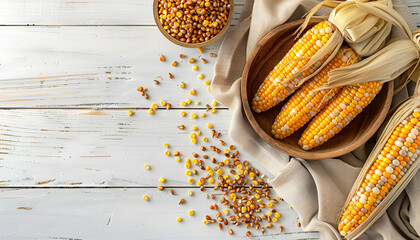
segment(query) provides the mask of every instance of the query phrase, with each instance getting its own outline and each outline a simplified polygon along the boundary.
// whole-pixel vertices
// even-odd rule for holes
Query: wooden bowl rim
[[[299,152],[289,148],[286,144],[282,143],[282,140],[276,139],[264,131],[254,117],[248,100],[247,87],[249,76],[250,68],[254,61],[254,60],[258,53],[268,40],[275,36],[279,30],[302,24],[304,19],[288,22],[273,29],[258,42],[251,52],[247,60],[243,71],[241,83],[241,98],[242,104],[245,114],[253,129],[257,134],[260,137],[268,144],[276,149],[286,153],[291,156],[311,160],[315,160],[338,157],[348,153],[354,150],[360,146],[373,136],[382,124],[386,117],[392,101],[393,93],[393,81],[385,83],[383,87],[387,84],[386,100],[382,109],[372,125],[369,126],[375,131],[363,133],[359,140],[354,142],[343,148],[332,149],[328,152],[316,152],[316,148],[305,152]],[[322,20],[318,19],[312,19],[309,24],[316,23]]]
[[[228,18],[225,25],[222,29],[217,35],[210,39],[206,41],[199,43],[186,43],[178,40],[174,38],[168,33],[165,31],[159,20],[158,11],[158,4],[159,0],[154,0],[153,5],[153,10],[154,20],[160,32],[169,40],[173,43],[180,46],[190,48],[195,48],[207,46],[213,43],[222,37],[230,26],[234,16],[234,0],[228,0],[230,1],[231,9],[230,7]]]

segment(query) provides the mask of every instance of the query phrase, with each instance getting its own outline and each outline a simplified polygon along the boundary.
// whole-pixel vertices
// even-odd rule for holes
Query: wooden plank
[[[3,27],[0,33],[0,38],[4,40],[0,47],[0,108],[87,108],[91,107],[112,108],[149,108],[152,102],[156,102],[164,99],[175,107],[181,107],[180,102],[188,98],[194,101],[198,100],[203,103],[198,106],[192,104],[188,107],[204,107],[205,103],[213,102],[213,98],[209,93],[204,81],[213,77],[213,70],[216,57],[209,57],[209,53],[217,53],[221,40],[205,48],[203,55],[196,49],[188,49],[176,46],[163,37],[156,27]],[[146,101],[135,88],[139,86],[148,87],[150,99]],[[191,58],[197,58],[198,71],[192,71],[193,64],[187,62]],[[166,61],[161,63],[158,59],[161,54],[166,57]],[[193,87],[197,93],[194,97],[188,93]],[[178,87],[182,80],[186,85],[185,90]],[[173,61],[179,61],[177,68],[170,65]],[[160,85],[154,85],[153,79],[159,79]],[[173,73],[174,79],[168,79],[168,73]],[[202,80],[197,79],[200,73],[205,74]],[[204,64],[199,58],[204,57],[208,62]],[[178,58],[181,53],[188,56],[182,59]]]
[[[404,0],[405,3],[409,8],[416,22],[418,27],[420,27],[420,0]]]
[[[154,0],[88,0],[80,1],[58,0],[2,0],[0,3],[0,9],[2,9],[2,13],[0,16],[0,25],[155,25],[153,18],[152,5]],[[235,14],[232,24],[236,23],[243,8],[245,0],[235,0]]]
[[[8,239],[144,239],[223,239],[228,237],[234,239],[244,239],[246,231],[244,224],[237,226],[230,226],[234,232],[233,236],[228,236],[225,225],[222,231],[218,230],[217,224],[203,225],[202,222],[206,214],[215,217],[215,212],[208,208],[215,200],[207,199],[201,191],[195,189],[192,197],[187,196],[187,189],[175,189],[176,196],[171,195],[167,190],[162,192],[156,189],[6,189],[1,189],[0,194],[0,208],[3,214],[0,218],[0,229],[3,238]],[[286,203],[281,202],[275,206],[282,215],[278,223],[273,223],[274,227],[267,230],[264,237],[259,230],[249,229],[253,234],[254,239],[319,239],[319,234],[312,232],[305,233],[296,224],[298,217],[294,210],[289,208]],[[152,199],[148,203],[141,199],[145,193]],[[184,205],[177,205],[181,198],[187,199]],[[188,216],[188,212],[192,208],[195,212],[195,216]],[[279,234],[278,225],[284,225],[284,231]],[[184,218],[180,224],[174,220],[178,217]],[[211,190],[206,190],[209,194],[214,192]],[[220,197],[216,195],[217,201]]]
[[[179,151],[183,160],[187,157],[193,159],[192,152],[204,155],[199,146],[205,146],[208,150],[210,145],[214,145],[222,150],[234,143],[228,137],[227,131],[231,116],[227,110],[220,110],[213,114],[208,112],[205,118],[200,117],[194,120],[189,117],[192,112],[199,114],[206,110],[187,110],[187,117],[180,117],[181,110],[174,110],[158,109],[154,115],[149,115],[146,110],[136,110],[134,116],[127,116],[127,110],[101,110],[103,111],[39,109],[31,110],[24,109],[20,110],[0,110],[0,186],[69,186],[73,185],[86,186],[159,186],[158,178],[163,177],[167,179],[166,185],[181,186],[189,186],[185,172],[184,162],[176,162],[174,156],[168,157],[164,155],[163,143],[170,143],[170,153]],[[221,146],[217,139],[211,137],[211,130],[206,127],[209,122],[213,124],[214,129],[222,134],[220,138],[224,140],[227,145]],[[198,143],[192,145],[190,135],[192,126],[197,126],[203,135],[198,136]],[[263,173],[271,176],[256,163],[242,150],[238,149],[240,152],[239,156],[242,161],[248,160]],[[214,154],[209,150],[205,153],[216,158],[220,161],[224,159],[223,155]],[[149,164],[151,168],[148,172],[144,168],[144,164]],[[202,139],[204,135],[210,140],[206,144]],[[181,130],[176,127],[184,123],[185,129]],[[208,159],[206,164],[214,167]],[[197,166],[192,167],[200,172]]]

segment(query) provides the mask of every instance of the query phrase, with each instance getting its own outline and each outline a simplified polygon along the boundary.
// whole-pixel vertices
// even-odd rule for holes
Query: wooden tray
[[[159,0],[154,0],[153,7],[153,13],[155,22],[157,26],[160,31],[167,39],[173,43],[183,47],[192,48],[204,47],[213,43],[222,37],[229,27],[232,21],[234,14],[234,0],[230,0],[230,5],[231,5],[226,23],[226,24],[218,34],[212,38],[206,41],[198,43],[188,43],[177,40],[168,33],[164,29],[159,20],[158,7]]]
[[[271,127],[277,115],[288,99],[285,100],[272,109],[258,114],[251,110],[251,106],[252,99],[258,88],[268,74],[290,49],[294,43],[294,31],[302,24],[303,19],[284,24],[276,28],[266,35],[255,47],[251,53],[247,61],[243,72],[241,86],[241,95],[242,103],[246,116],[256,133],[266,142],[275,148],[290,155],[306,159],[321,159],[338,157],[354,150],[369,139],[378,129],[384,120],[390,107],[393,95],[393,83],[392,81],[385,84],[380,92],[370,104],[347,126],[338,134],[322,145],[309,151],[302,150],[298,144],[298,140],[307,126],[306,125],[290,136],[281,140],[274,138],[271,133]],[[309,22],[308,29],[321,20],[314,19]]]

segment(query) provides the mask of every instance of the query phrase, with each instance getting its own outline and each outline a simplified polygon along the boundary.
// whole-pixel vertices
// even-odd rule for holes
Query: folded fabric
[[[296,210],[305,231],[319,231],[322,239],[341,239],[337,227],[337,223],[341,209],[364,161],[375,143],[374,138],[353,152],[335,159],[309,160],[291,158],[286,154],[275,149],[266,143],[254,132],[246,118],[242,108],[240,96],[240,83],[242,73],[247,57],[259,40],[271,30],[285,22],[299,19],[319,2],[314,0],[261,0],[257,1],[247,0],[238,24],[226,36],[220,48],[215,68],[215,76],[212,83],[212,92],[217,101],[230,108],[232,116],[229,132],[230,137],[243,149],[275,176],[271,183],[276,193]],[[420,191],[416,190],[420,188],[420,173],[418,173],[399,197],[383,216],[358,239],[420,239]],[[413,31],[416,25],[409,10],[402,1],[394,1],[394,7],[406,20]],[[408,97],[414,86],[410,85],[394,97],[393,101],[394,105]],[[392,36],[397,37],[400,33],[398,29],[393,29]]]

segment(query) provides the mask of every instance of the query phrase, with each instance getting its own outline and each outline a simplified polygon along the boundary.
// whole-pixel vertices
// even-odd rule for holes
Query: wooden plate
[[[159,0],[154,0],[153,7],[153,13],[155,22],[157,26],[160,31],[167,39],[176,44],[183,47],[194,48],[203,47],[211,44],[218,40],[221,36],[222,37],[229,27],[232,21],[234,14],[234,0],[230,0],[230,4],[231,6],[229,12],[228,18],[225,25],[219,33],[215,36],[207,41],[199,43],[188,43],[180,41],[174,38],[168,33],[164,29],[159,20],[158,7]]]
[[[290,49],[294,43],[293,39],[295,30],[302,24],[303,20],[298,20],[281,25],[266,35],[255,47],[251,53],[246,63],[243,73],[241,85],[241,94],[242,104],[246,115],[251,125],[257,134],[266,142],[277,149],[290,155],[306,159],[316,159],[333,158],[343,155],[352,151],[368,140],[378,129],[384,120],[390,107],[393,95],[393,82],[386,83],[380,92],[370,104],[347,126],[338,134],[322,145],[309,151],[302,150],[298,144],[298,140],[307,126],[306,125],[290,136],[284,139],[280,140],[274,138],[271,133],[271,127],[277,115],[288,99],[285,100],[272,109],[258,114],[251,110],[251,106],[252,99],[258,88],[268,74]],[[310,21],[308,29],[320,21],[315,19]]]

